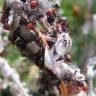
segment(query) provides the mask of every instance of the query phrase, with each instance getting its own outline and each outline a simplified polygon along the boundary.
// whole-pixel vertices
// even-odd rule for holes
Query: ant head
[[[55,15],[55,10],[52,8],[50,8],[47,12],[46,14],[49,16],[51,16]]]
[[[26,3],[26,0],[20,0],[25,3]]]
[[[37,8],[38,4],[38,1],[36,0],[31,0],[30,3],[30,4],[33,9]]]

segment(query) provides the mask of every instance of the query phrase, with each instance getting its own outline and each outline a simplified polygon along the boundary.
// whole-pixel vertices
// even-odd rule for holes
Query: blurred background
[[[86,75],[86,70],[87,72],[86,65],[86,61],[91,57],[92,57],[96,56],[96,0],[62,0],[61,7],[63,11],[64,11],[62,16],[66,17],[70,23],[70,35],[73,41],[72,49],[70,53],[72,58],[72,62],[81,69],[84,74]],[[33,63],[29,61],[24,58],[25,59],[19,59],[20,55],[17,49],[12,45],[8,45],[10,46],[7,46],[4,53],[4,57],[7,59],[11,66],[16,67],[18,72],[19,72],[22,80],[26,82],[27,82],[28,87],[34,95],[35,96],[39,96],[38,90],[39,86],[39,84],[37,88],[36,82],[38,81],[36,81],[38,77],[38,69]],[[11,94],[8,90],[4,90],[4,92],[2,91],[0,96],[9,96],[9,94],[12,95]],[[93,81],[94,88],[95,90],[96,85],[95,81],[96,83],[95,77]],[[3,0],[0,0],[0,5],[2,6],[3,2]],[[0,7],[0,11],[2,8],[2,7]],[[94,69],[96,67],[95,65]],[[6,93],[7,91],[7,95]]]

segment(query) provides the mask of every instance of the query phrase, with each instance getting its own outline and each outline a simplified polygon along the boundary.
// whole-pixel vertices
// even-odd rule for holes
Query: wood
[[[61,96],[68,96],[68,94],[66,86],[64,83],[64,81],[61,81],[59,87],[61,92]]]

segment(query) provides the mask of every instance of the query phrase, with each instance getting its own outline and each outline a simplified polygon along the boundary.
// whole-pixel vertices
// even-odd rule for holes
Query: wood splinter
[[[61,96],[68,96],[68,91],[67,93],[66,84],[65,86],[64,81],[61,81],[59,87],[61,94]]]

